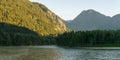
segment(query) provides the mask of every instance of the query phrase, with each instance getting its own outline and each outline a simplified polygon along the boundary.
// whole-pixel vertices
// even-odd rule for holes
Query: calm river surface
[[[120,48],[114,48],[116,47],[112,48],[109,47],[108,49],[107,47],[105,48],[97,48],[99,47],[93,48],[86,48],[88,47],[84,48],[74,49],[66,48],[62,48],[55,46],[23,46],[21,47],[0,47],[0,60],[120,60]]]

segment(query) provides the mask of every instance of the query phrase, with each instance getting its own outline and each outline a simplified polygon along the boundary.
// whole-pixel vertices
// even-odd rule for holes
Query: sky
[[[29,0],[33,2],[38,2],[44,4],[46,6],[52,11],[63,19],[66,20],[72,20],[77,16],[84,10],[92,9],[97,11],[108,16],[112,16],[118,14],[120,14],[120,0]]]

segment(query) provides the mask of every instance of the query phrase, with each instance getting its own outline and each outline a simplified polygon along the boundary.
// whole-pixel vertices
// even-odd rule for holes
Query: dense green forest
[[[0,23],[0,46],[27,46],[31,45],[35,46],[42,45],[56,45],[60,46],[75,47],[87,47],[102,46],[100,47],[105,46],[120,46],[120,30],[103,30],[87,31],[82,31],[74,32],[76,31],[66,32],[62,34],[54,35],[50,35],[44,36],[40,35],[37,33],[33,31],[28,29],[28,28],[16,26],[17,25],[8,24],[4,23]]]
[[[26,46],[31,45],[48,45],[56,43],[54,42],[56,41],[52,41],[54,40],[52,35],[46,36],[41,36],[37,33],[28,29],[28,28],[16,26],[17,25],[8,24],[4,23],[0,23],[0,46],[21,46],[25,45],[23,46],[28,45]]]
[[[113,30],[96,30],[94,31],[80,31],[76,32],[72,31],[73,32],[67,32],[61,35],[58,35],[56,39],[58,45],[61,46],[77,47],[91,47],[95,46],[100,47],[98,46],[102,47],[103,46],[104,47],[105,46],[109,47],[107,46],[120,46],[120,30],[115,30],[117,31]]]

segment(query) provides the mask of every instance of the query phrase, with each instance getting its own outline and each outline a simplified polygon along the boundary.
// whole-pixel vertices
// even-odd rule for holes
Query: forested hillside
[[[11,24],[16,25],[18,26],[27,28],[33,31],[38,33],[40,35],[46,35],[55,34],[64,33],[62,32],[67,31],[67,29],[63,22],[61,21],[63,20],[56,15],[43,5],[42,4],[34,3],[33,3],[28,0],[0,0],[0,22]]]
[[[36,45],[46,45],[55,44],[55,38],[53,38],[54,36],[53,35],[45,36],[41,36],[37,33],[33,31],[28,29],[29,28],[20,27],[15,25],[3,23],[0,23],[0,46],[21,46]]]

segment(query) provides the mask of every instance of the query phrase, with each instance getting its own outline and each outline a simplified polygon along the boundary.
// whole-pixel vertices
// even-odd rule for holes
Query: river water
[[[88,47],[84,48],[79,48],[75,49],[67,48],[63,48],[55,46],[22,46],[20,47],[0,47],[0,60],[120,60],[120,48],[109,48],[111,47],[107,48],[98,48],[100,47],[92,48],[86,48]]]

